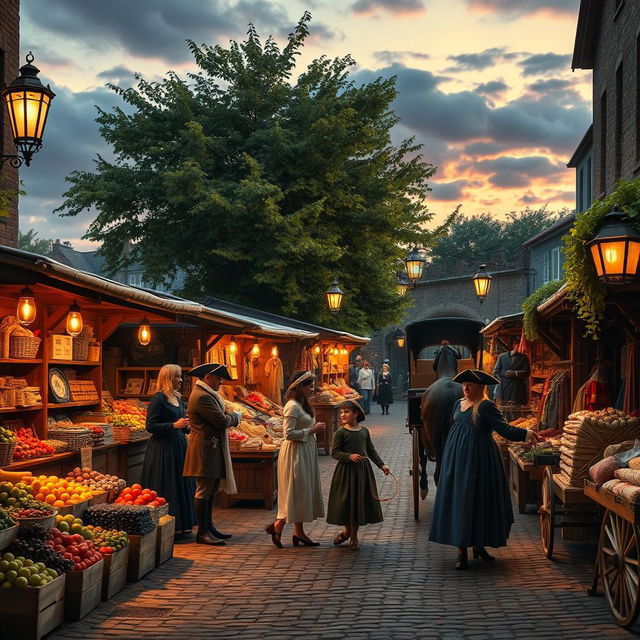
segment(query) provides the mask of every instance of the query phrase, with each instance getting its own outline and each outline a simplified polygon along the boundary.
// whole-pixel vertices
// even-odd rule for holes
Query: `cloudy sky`
[[[574,206],[574,174],[565,166],[591,121],[590,73],[570,69],[579,0],[108,0],[47,0],[45,12],[43,0],[21,0],[21,56],[32,50],[42,77],[57,94],[50,113],[43,150],[21,174],[27,194],[20,202],[21,231],[36,228],[40,236],[70,240],[76,248],[90,248],[81,238],[92,214],[63,219],[52,213],[66,188],[65,176],[75,169],[91,169],[96,154],[111,155],[97,132],[95,104],[107,110],[121,102],[106,86],[106,82],[129,86],[136,71],[149,80],[160,79],[169,69],[184,75],[194,68],[184,39],[211,44],[243,39],[248,21],[254,23],[261,34],[284,38],[307,8],[312,14],[311,33],[299,66],[320,55],[339,56],[351,53],[358,63],[353,73],[357,82],[396,75],[399,94],[394,107],[402,120],[394,132],[396,141],[412,136],[424,145],[425,158],[438,167],[429,204],[438,221],[460,203],[465,214],[488,212],[497,215],[546,204],[553,210]]]

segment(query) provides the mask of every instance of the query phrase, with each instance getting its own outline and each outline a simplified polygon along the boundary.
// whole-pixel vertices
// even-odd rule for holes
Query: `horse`
[[[452,423],[453,408],[456,401],[462,397],[462,386],[452,381],[457,372],[457,362],[455,358],[449,357],[441,357],[436,360],[437,367],[436,371],[437,379],[425,391],[421,400],[421,416],[423,425],[420,431],[421,448],[420,463],[421,468],[420,485],[422,500],[426,497],[428,490],[427,459],[435,460],[436,466],[433,479],[437,485],[444,446]]]

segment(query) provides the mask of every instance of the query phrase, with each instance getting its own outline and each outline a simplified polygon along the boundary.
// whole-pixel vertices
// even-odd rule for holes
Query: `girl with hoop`
[[[343,426],[335,432],[332,447],[332,457],[338,460],[331,483],[328,507],[327,523],[345,526],[344,530],[337,535],[333,542],[336,546],[348,540],[350,549],[354,551],[359,549],[358,536],[359,527],[367,524],[378,523],[383,521],[376,483],[369,459],[387,475],[391,473],[374,448],[369,431],[358,423],[365,421],[365,412],[356,401],[346,401],[340,405],[340,418]]]

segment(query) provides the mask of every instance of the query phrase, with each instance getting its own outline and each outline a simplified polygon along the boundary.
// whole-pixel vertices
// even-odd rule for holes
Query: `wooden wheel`
[[[636,620],[640,611],[640,557],[639,530],[637,526],[629,522],[617,514],[607,510],[603,519],[601,530],[597,561],[605,595],[612,615],[616,623],[624,628],[633,624]]]
[[[551,467],[546,467],[541,484],[541,504],[539,510],[541,536],[543,553],[547,559],[552,559],[554,546],[555,526],[555,497],[553,489],[553,477]]]
[[[414,514],[414,518],[417,522],[419,518],[420,486],[419,488],[420,478],[420,442],[418,429],[415,427],[411,430],[412,438],[412,468],[411,472],[412,480],[413,506]]]

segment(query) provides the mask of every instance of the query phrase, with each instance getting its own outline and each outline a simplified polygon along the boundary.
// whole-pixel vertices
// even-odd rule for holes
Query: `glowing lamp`
[[[479,271],[473,276],[473,282],[476,296],[482,305],[490,290],[492,277],[487,271],[486,265],[480,265]]]
[[[254,344],[251,350],[251,355],[256,358],[259,357],[260,353],[260,348],[258,344],[259,343],[254,343]]]
[[[138,340],[141,345],[145,346],[149,344],[151,340],[151,328],[148,320],[145,318],[141,320],[138,331]]]
[[[423,271],[426,261],[422,252],[415,246],[404,261],[406,272],[409,281],[415,285],[417,283],[421,280]]]
[[[79,306],[74,302],[69,308],[66,321],[66,330],[68,334],[75,337],[80,335],[83,328],[83,321]]]
[[[35,302],[33,297],[33,293],[29,287],[24,287],[20,293],[20,297],[17,305],[17,309],[16,313],[19,323],[25,325],[31,324],[35,320],[37,312]]]
[[[403,348],[405,343],[405,336],[403,333],[402,335],[398,335],[396,339],[397,346],[400,348]]]
[[[229,345],[229,349],[231,354],[235,354],[237,351],[237,344],[232,340]]]
[[[271,356],[275,358],[278,357],[279,353],[278,348],[277,346],[274,346],[271,351]]]
[[[331,286],[325,293],[326,300],[329,311],[334,314],[339,312],[342,304],[344,293],[339,287],[338,280],[334,280]]]
[[[321,351],[320,345],[316,345],[313,350],[316,355],[319,355]]]
[[[619,284],[638,280],[638,267],[640,260],[640,234],[631,225],[617,203],[611,211],[604,218],[603,225],[595,237],[586,244],[594,264],[598,278],[602,282],[608,284]]]

